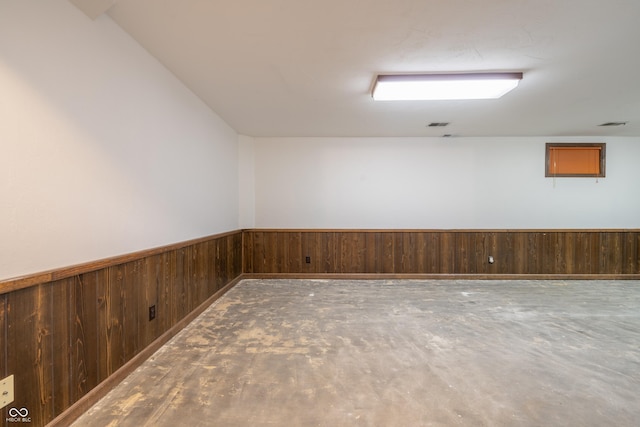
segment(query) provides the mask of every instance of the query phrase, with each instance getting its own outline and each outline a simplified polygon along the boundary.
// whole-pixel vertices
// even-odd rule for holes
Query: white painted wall
[[[111,20],[105,15],[93,22],[66,0],[1,0],[0,9],[0,279],[56,268],[231,230],[238,228],[238,157],[237,134]]]
[[[253,228],[255,223],[255,160],[254,156],[255,150],[254,146],[255,142],[254,138],[248,136],[240,135],[238,139],[239,161],[239,228]]]
[[[640,228],[640,138],[315,138],[256,138],[254,143],[255,181],[255,226],[261,228],[413,228],[439,229],[490,228]],[[607,142],[606,178],[595,179],[589,178],[544,178],[545,142]]]

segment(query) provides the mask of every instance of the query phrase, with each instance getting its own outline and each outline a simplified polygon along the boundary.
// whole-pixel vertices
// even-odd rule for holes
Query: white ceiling
[[[239,133],[252,136],[470,136],[640,136],[640,0],[118,0],[106,13],[170,70]],[[374,102],[369,94],[376,73],[467,71],[524,71],[524,78],[517,89],[498,100],[450,101]],[[603,122],[626,121],[625,127],[599,127]],[[446,128],[428,128],[429,122],[451,122]]]

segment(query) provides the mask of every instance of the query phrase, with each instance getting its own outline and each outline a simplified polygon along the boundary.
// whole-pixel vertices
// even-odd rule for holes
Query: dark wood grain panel
[[[157,296],[158,301],[157,306],[157,333],[161,335],[165,331],[172,327],[175,323],[174,315],[175,299],[174,295],[175,291],[175,273],[174,269],[175,257],[175,250],[161,255],[161,261],[162,265],[161,270],[162,277],[160,281]]]
[[[286,253],[286,257],[287,261],[284,266],[284,270],[290,272],[295,272],[302,271],[303,260],[302,249],[302,240],[300,232],[290,232],[285,241]]]
[[[216,241],[207,241],[207,255],[206,264],[204,267],[206,271],[206,292],[208,296],[212,295],[218,290],[217,285],[217,279],[218,275],[217,273],[215,261],[216,253]],[[243,245],[244,242],[240,234],[239,245]],[[240,249],[241,253],[245,249],[241,247]],[[240,262],[242,263],[244,259],[240,258]]]
[[[242,268],[244,272],[251,273],[255,272],[254,264],[254,260],[256,257],[256,250],[255,233],[249,232],[241,232],[242,242]]]
[[[321,241],[319,238],[320,234],[315,232],[301,232],[301,245],[302,257],[304,258],[303,271],[307,273],[320,273],[321,271],[322,260]],[[309,263],[306,262],[307,257],[309,257]]]
[[[138,353],[144,346],[144,339],[146,335],[146,328],[148,316],[148,305],[146,305],[146,290],[148,283],[146,276],[147,269],[144,258],[124,264],[126,273],[125,278],[124,312],[125,348],[125,363]]]
[[[110,375],[111,357],[110,348],[111,336],[111,332],[108,328],[111,308],[109,278],[111,272],[110,268],[102,269],[90,274],[83,275],[86,281],[93,282],[96,290],[97,314],[96,342],[98,351],[98,359],[97,363],[98,373],[98,382],[102,382]]]
[[[7,338],[7,326],[6,321],[7,317],[6,302],[6,294],[0,294],[0,378],[4,378],[8,375],[7,368],[7,353],[8,349]],[[6,425],[5,421],[8,416],[8,409],[12,406],[8,406],[0,409],[0,425],[4,426]]]
[[[140,285],[144,291],[141,296],[141,311],[140,316],[141,328],[140,347],[145,348],[155,340],[160,334],[160,319],[165,316],[163,304],[160,304],[163,287],[164,273],[164,264],[162,255],[153,255],[144,259],[144,272],[143,281]],[[149,321],[149,315],[148,308],[155,305],[156,318]],[[163,313],[159,313],[162,309]]]
[[[465,274],[471,273],[470,266],[470,257],[471,247],[470,237],[471,233],[464,232],[460,233],[456,233],[451,235],[453,242],[453,268],[452,272],[456,273]]]
[[[52,316],[52,304],[53,288],[51,283],[46,283],[7,294],[7,368],[8,374],[14,374],[14,406],[19,408],[24,407],[28,409],[33,425],[43,425],[53,419],[54,411],[53,393]]]
[[[396,246],[400,251],[399,264],[396,264],[395,271],[405,271],[409,273],[415,273],[419,272],[417,267],[418,263],[417,254],[416,237],[416,233],[406,232],[397,234],[398,241]]]
[[[622,251],[621,244],[622,244],[621,233],[616,232],[608,233],[600,233],[600,271],[612,274],[617,274],[622,272],[622,259],[621,255]]]
[[[230,247],[230,243],[229,239],[220,239],[218,243],[218,252],[217,267],[219,278],[219,286],[223,287],[225,283],[229,283],[227,281],[231,271],[231,269],[229,261],[229,257],[233,255],[233,248]]]
[[[200,310],[203,302],[240,276],[243,270],[243,234],[239,231],[204,239],[196,239],[190,244],[175,244],[165,250],[152,250],[96,262],[35,275],[8,283],[0,295],[0,373],[2,377],[12,374],[16,376],[16,404],[29,409],[33,425],[44,425],[102,384],[115,372],[192,312]],[[149,322],[148,311],[150,305],[156,305],[156,319]],[[88,264],[97,268],[93,271],[87,271]],[[6,408],[0,412],[6,418]]]
[[[187,280],[189,276],[189,254],[186,248],[182,248],[174,251],[173,278],[172,276],[174,290],[173,297],[174,297],[173,302],[174,306],[173,309],[174,315],[171,320],[174,324],[184,317],[188,311],[188,297],[189,293]]]
[[[278,237],[281,233],[273,232],[266,232],[262,233],[261,232],[263,257],[262,262],[262,272],[270,272],[279,271],[282,261],[278,262],[278,256],[279,252],[278,247]]]
[[[74,402],[85,395],[98,384],[100,379],[98,365],[98,307],[97,278],[99,273],[94,272],[83,274],[76,277],[73,283],[73,294],[72,298],[73,306],[71,330],[72,344],[71,354],[72,372],[73,377],[71,381],[73,389],[72,396]]]
[[[56,338],[52,340],[52,368],[53,377],[52,386],[53,410],[55,416],[61,413],[77,399],[76,391],[72,385],[77,382],[77,372],[74,366],[73,347],[75,309],[76,305],[75,296],[75,288],[76,276],[50,283],[52,298],[52,305],[55,309],[55,314],[51,318],[51,335]]]
[[[251,259],[254,266],[261,265],[261,270],[255,267],[252,271],[271,275],[278,274],[405,274],[539,275],[640,274],[638,258],[638,231],[558,230],[519,230],[511,231],[489,230],[399,230],[395,231],[385,230],[268,230],[248,231],[244,233],[252,235],[246,240],[255,242],[255,247],[245,247],[250,253],[244,256]],[[312,256],[312,265],[304,263],[305,256]],[[493,264],[488,263],[490,254],[495,259]],[[266,248],[263,258],[258,253]]]
[[[204,302],[209,297],[208,280],[208,269],[207,264],[209,264],[208,244],[205,242],[196,244],[192,248],[192,270],[191,275],[194,289],[193,296],[193,304],[189,311],[191,311]]]
[[[340,249],[338,253],[340,269],[340,272],[347,273],[365,273],[366,247],[366,239],[364,233],[354,232],[352,233],[341,233],[339,239],[339,245]]]
[[[243,266],[242,262],[244,255],[243,256],[242,237],[242,233],[237,233],[232,235],[228,235],[227,237],[229,240],[228,246],[229,244],[232,248],[232,255],[228,256],[229,261],[232,265],[231,273],[226,282],[225,285],[226,286],[237,278],[243,274]]]
[[[627,232],[623,234],[623,240],[622,245],[623,249],[622,258],[622,274],[632,274],[636,271],[640,271],[640,234],[636,234]]]
[[[440,271],[440,233],[426,232],[421,232],[425,244],[426,250],[424,262],[424,273],[436,273]]]
[[[379,232],[379,238],[375,240],[377,244],[382,246],[373,251],[371,251],[381,255],[377,262],[378,267],[376,272],[387,273],[391,273],[395,272],[395,252],[396,248],[395,243],[395,237],[394,233],[384,232]]]
[[[440,235],[439,244],[439,250],[440,254],[439,259],[440,263],[439,268],[439,272],[446,273],[455,273],[455,262],[456,258],[455,247],[455,233],[445,233]]]
[[[103,336],[103,341],[105,345],[104,349],[107,363],[105,368],[106,376],[109,376],[125,363],[125,343],[124,318],[125,276],[124,265],[118,265],[109,268],[108,278],[105,289],[105,309],[103,313],[104,317],[101,319],[100,332]]]
[[[334,232],[321,233],[320,243],[321,247],[322,256],[321,273],[334,273],[339,271],[338,266],[338,247],[336,233]]]

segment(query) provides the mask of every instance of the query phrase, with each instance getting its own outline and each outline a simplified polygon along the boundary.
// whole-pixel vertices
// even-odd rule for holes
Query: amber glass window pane
[[[553,144],[549,143],[546,148],[546,176],[551,177],[561,176],[586,177],[604,177],[604,144]]]

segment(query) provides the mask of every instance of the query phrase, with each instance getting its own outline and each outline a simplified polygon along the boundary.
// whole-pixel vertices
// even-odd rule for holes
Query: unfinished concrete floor
[[[76,422],[75,426],[556,426],[640,426],[640,281],[385,281],[244,280],[206,311]]]

